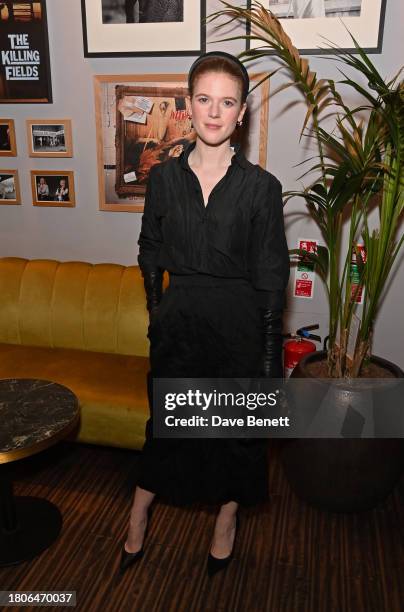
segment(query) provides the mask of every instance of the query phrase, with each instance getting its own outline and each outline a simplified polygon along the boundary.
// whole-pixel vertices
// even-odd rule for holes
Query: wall
[[[140,229],[141,215],[137,213],[98,211],[98,197],[94,101],[92,77],[96,74],[132,74],[187,71],[195,57],[84,58],[83,49],[80,0],[52,0],[47,3],[54,103],[50,105],[2,105],[0,115],[15,119],[18,150],[18,158],[2,158],[2,168],[18,168],[23,206],[0,206],[0,256],[18,256],[119,263],[127,265],[136,263],[138,234]],[[301,168],[293,167],[308,155],[298,138],[304,115],[304,105],[290,105],[296,97],[295,92],[289,89],[271,98],[268,143],[268,169],[280,178],[285,190],[295,188]],[[394,361],[404,368],[404,326],[402,318],[404,281],[403,255],[393,271],[393,281],[379,313],[374,340],[374,353]],[[70,159],[32,159],[28,157],[25,128],[25,118],[68,118],[72,119],[74,157]],[[76,209],[32,207],[29,169],[72,169],[75,173]],[[379,70],[388,77],[396,74],[404,54],[404,38],[400,27],[404,21],[404,5],[402,0],[387,0],[383,53],[371,56]],[[326,300],[320,281],[316,279],[316,300],[289,298],[284,330],[291,331],[304,324],[319,322],[322,337],[327,333]],[[298,237],[319,237],[316,227],[301,216],[304,206],[302,202],[292,202],[284,209],[289,247],[294,248]],[[320,76],[338,78],[336,64],[323,57],[310,57],[311,66]],[[242,50],[241,42],[213,44],[214,36],[209,29],[207,50],[221,49],[236,53]],[[251,71],[273,68],[273,60],[267,59],[250,67]],[[207,15],[222,6],[218,0],[207,0]],[[271,84],[272,91],[285,78],[278,74]],[[292,268],[289,292],[291,292],[294,273]],[[216,38],[225,36],[222,31]]]

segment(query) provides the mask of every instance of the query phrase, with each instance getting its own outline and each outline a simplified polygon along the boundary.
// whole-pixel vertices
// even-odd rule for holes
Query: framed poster
[[[205,0],[97,0],[81,0],[82,12],[84,57],[138,56],[153,56],[198,55],[205,51]]]
[[[347,30],[352,34],[359,44],[366,52],[381,53],[386,0],[260,0],[262,5],[273,13],[281,20],[282,26],[290,37],[294,45],[301,54],[310,54],[329,53],[327,46],[328,41],[337,45],[346,51],[355,52],[352,40]],[[260,45],[259,41],[251,41],[249,49]],[[255,4],[249,0],[249,6]],[[254,35],[254,26],[250,32]]]
[[[34,206],[57,207],[75,207],[74,175],[72,171],[67,171],[59,170],[55,171],[45,170],[31,170],[31,181],[33,204]]]
[[[100,210],[139,212],[143,211],[144,199],[149,172],[152,165],[179,155],[187,144],[196,138],[191,124],[187,98],[187,74],[145,74],[141,75],[99,75],[94,77],[96,113],[97,149]],[[269,83],[267,79],[263,84],[255,89],[248,97],[248,110],[244,116],[243,127],[237,130],[233,142],[240,142],[246,155],[251,162],[266,166],[268,119]],[[250,75],[251,82],[260,81],[264,74]]]
[[[52,103],[52,98],[46,8],[46,0],[30,0],[23,2],[16,0],[0,1],[0,103]]]
[[[19,183],[17,170],[0,169],[0,205],[7,205],[11,204],[20,205],[21,201]]]
[[[0,119],[0,156],[16,156],[17,154],[14,119]]]
[[[26,123],[27,127],[28,148],[30,157],[72,157],[73,153],[72,148],[71,121],[66,119],[43,119],[39,120],[33,119],[28,119]]]

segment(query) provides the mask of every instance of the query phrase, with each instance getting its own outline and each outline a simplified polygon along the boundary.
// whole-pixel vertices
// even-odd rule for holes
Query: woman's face
[[[60,186],[61,188],[65,188],[66,183],[65,180],[61,179],[63,180],[60,180]]]
[[[211,71],[203,74],[196,79],[194,86],[194,93],[191,100],[191,113],[193,126],[199,138],[208,144],[218,145],[230,138],[235,128],[236,122],[241,120],[247,107],[246,103],[241,104],[241,96],[240,87],[237,79],[224,72],[215,72]]]

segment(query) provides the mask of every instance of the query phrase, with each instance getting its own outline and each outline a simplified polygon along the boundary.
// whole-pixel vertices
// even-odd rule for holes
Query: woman
[[[40,177],[39,182],[37,186],[38,198],[38,200],[48,200],[49,198],[49,187],[44,177]]]
[[[140,238],[139,264],[143,274],[150,320],[149,330],[151,373],[152,377],[282,377],[282,314],[289,273],[289,256],[284,230],[281,185],[275,177],[246,159],[238,146],[230,147],[230,138],[235,128],[243,122],[249,86],[248,72],[239,60],[225,52],[212,52],[200,56],[192,65],[189,75],[190,106],[196,138],[179,156],[152,167],[147,188]],[[250,506],[268,499],[267,441],[263,439],[152,439],[152,412],[146,427],[146,439],[141,458],[141,471],[132,506],[128,536],[122,552],[121,572],[141,557],[149,507],[155,495],[178,505],[199,501],[220,505],[208,559],[208,575],[225,568],[231,559],[236,529],[236,514],[239,505]],[[170,274],[170,285],[162,296],[162,272],[165,268]],[[149,378],[149,402],[152,411],[151,382]]]
[[[69,191],[65,179],[61,179],[58,187],[55,193],[57,201],[67,201],[68,199],[68,195]]]

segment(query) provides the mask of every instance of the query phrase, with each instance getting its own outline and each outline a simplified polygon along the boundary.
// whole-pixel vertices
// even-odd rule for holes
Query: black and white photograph
[[[101,0],[102,4],[102,22],[105,24],[128,23],[172,22],[182,22],[184,17],[184,0]]]
[[[17,156],[16,144],[15,131],[14,121],[11,119],[0,119],[0,156]]]
[[[75,206],[75,202],[73,176],[73,172],[69,171],[64,172],[58,171],[31,171],[32,186],[33,204],[37,206],[52,206],[71,207]]]
[[[287,19],[300,19],[326,17],[334,17],[359,16],[361,12],[361,6],[362,0],[269,0],[269,8],[278,18]]]
[[[18,178],[18,170],[6,170],[2,169],[4,170],[0,170],[0,204],[20,204],[20,194]]]
[[[81,0],[84,56],[89,57],[144,56],[182,56],[199,55],[206,50],[206,0]]]
[[[65,152],[66,150],[64,130],[62,125],[51,125],[47,126],[32,126],[32,143],[34,152]]]
[[[360,46],[368,53],[381,53],[383,36],[384,19],[386,0],[263,0],[262,4],[277,17],[282,20],[282,26],[301,54],[329,54],[330,44],[339,46],[341,50],[356,53],[355,45],[351,37],[351,34]],[[254,48],[258,43],[252,40],[247,44],[247,48]],[[254,36],[254,25],[250,33]]]
[[[69,120],[60,120],[40,121],[31,119],[27,121],[27,133],[29,152],[30,157],[72,157],[71,124]]]

